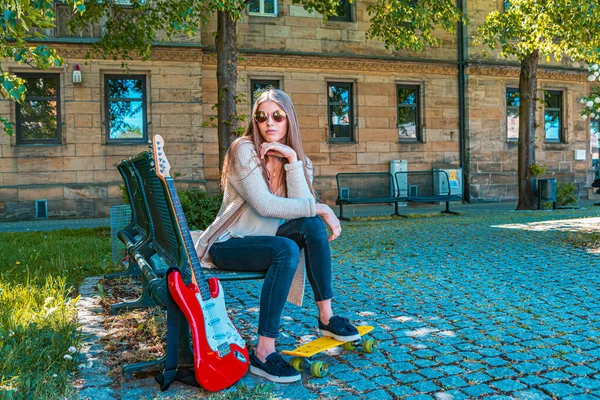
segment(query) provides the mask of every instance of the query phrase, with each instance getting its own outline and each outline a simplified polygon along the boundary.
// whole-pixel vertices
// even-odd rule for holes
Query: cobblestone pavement
[[[430,218],[344,224],[342,236],[333,245],[337,312],[360,324],[376,325],[373,335],[379,342],[379,351],[373,354],[340,350],[316,358],[328,363],[330,374],[327,378],[312,378],[305,372],[301,383],[290,385],[274,385],[273,391],[284,398],[455,399],[486,397],[497,399],[592,399],[600,396],[600,256],[572,246],[564,240],[570,229],[600,230],[599,209],[549,212],[495,212],[456,217]],[[304,308],[287,305],[278,349],[290,348],[316,337],[316,310],[308,298]],[[224,284],[238,325],[248,332],[255,332],[260,282],[229,282]],[[249,385],[262,381],[248,376],[242,380]],[[560,221],[579,217],[588,217],[584,222]]]
[[[600,254],[574,247],[565,241],[571,230],[600,231],[600,209],[591,207],[587,209],[544,212],[478,212],[457,216],[344,223],[342,236],[332,243],[335,289],[334,310],[357,323],[377,327],[370,335],[379,341],[378,351],[374,354],[336,349],[315,358],[329,364],[329,376],[314,379],[305,371],[301,382],[287,385],[271,384],[270,389],[278,398],[305,399],[337,398],[344,399],[454,399],[477,398],[502,399],[600,399],[600,258]],[[256,331],[261,281],[223,282],[229,307],[235,323],[243,334],[250,335]],[[286,306],[278,349],[291,349],[316,337],[316,310],[308,287],[304,307]],[[193,398],[199,389],[177,383],[161,394],[152,378],[127,380],[114,394],[120,399],[159,398]],[[230,392],[244,384],[251,388],[266,381],[248,374]],[[252,343],[257,337],[247,337]]]

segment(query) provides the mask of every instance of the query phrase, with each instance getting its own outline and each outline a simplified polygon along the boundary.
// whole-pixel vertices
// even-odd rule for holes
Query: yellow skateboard
[[[312,361],[311,357],[324,351],[341,345],[344,350],[352,350],[361,345],[363,349],[366,353],[373,353],[377,347],[377,341],[371,338],[362,340],[362,336],[372,331],[375,327],[371,326],[357,326],[361,339],[350,342],[340,342],[331,337],[320,337],[293,350],[283,350],[283,353],[295,357],[290,360],[290,364],[299,371],[302,371],[304,364],[308,366],[312,375],[316,377],[323,377],[327,375],[328,371],[328,367],[326,363],[319,361]]]

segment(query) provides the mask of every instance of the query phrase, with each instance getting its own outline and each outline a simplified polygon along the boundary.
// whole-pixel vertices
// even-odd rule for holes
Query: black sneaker
[[[323,324],[318,317],[319,328],[319,332],[324,336],[332,337],[336,340],[343,342],[348,342],[358,340],[360,339],[360,335],[358,331],[349,321],[349,320],[340,316],[331,317],[328,325]]]
[[[271,381],[279,383],[289,383],[299,381],[302,375],[276,352],[271,353],[266,359],[265,363],[261,362],[253,351],[250,355],[250,373],[261,376]]]

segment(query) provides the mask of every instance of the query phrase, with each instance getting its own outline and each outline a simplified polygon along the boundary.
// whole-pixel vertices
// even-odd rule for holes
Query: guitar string
[[[189,231],[189,227],[181,206],[180,200],[174,189],[174,183],[171,177],[168,182],[169,191],[171,194],[172,200],[184,238],[184,243],[186,247],[186,251],[192,272],[196,278],[196,282],[198,283],[196,266],[190,255],[190,243],[191,239]],[[219,353],[219,347],[224,343],[229,342],[227,339],[225,334],[223,334],[222,339],[218,339],[221,332],[219,328],[220,323],[216,323],[215,325],[210,324],[215,318],[211,307],[207,310],[209,319],[209,325],[212,329],[214,333],[213,338],[217,343],[217,353]],[[201,279],[204,291],[208,289],[208,293],[202,293],[202,289],[199,288],[200,296],[202,300],[200,304],[202,310],[203,297],[208,294],[208,301],[212,301],[215,304],[209,289],[204,286],[209,284],[204,277],[204,273],[200,271]]]

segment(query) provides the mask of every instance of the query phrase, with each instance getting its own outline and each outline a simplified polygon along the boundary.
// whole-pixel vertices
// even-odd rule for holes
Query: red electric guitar
[[[206,278],[195,250],[184,213],[172,179],[170,175],[170,166],[163,151],[164,141],[160,135],[154,135],[153,140],[153,155],[157,175],[165,184],[181,232],[188,261],[192,271],[192,283],[186,286],[179,271],[172,271],[168,277],[168,285],[170,293],[188,321],[191,332],[194,355],[194,371],[197,382],[206,390],[217,391],[231,386],[244,376],[248,370],[249,358],[245,343],[229,318],[226,309],[223,288],[216,277]]]

